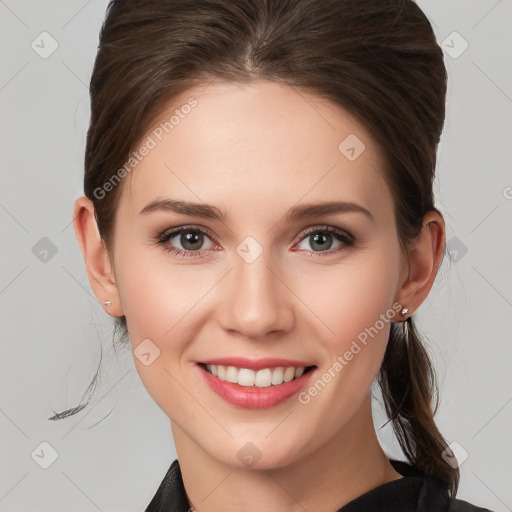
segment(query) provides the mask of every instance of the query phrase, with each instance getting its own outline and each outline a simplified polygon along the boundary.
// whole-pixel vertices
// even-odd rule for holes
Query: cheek
[[[120,294],[129,334],[136,369],[145,388],[159,406],[175,421],[174,413],[182,408],[183,393],[180,366],[187,347],[200,331],[205,317],[203,303],[200,299],[207,294],[217,280],[210,272],[198,270],[199,266],[173,265],[160,258],[156,262],[142,250],[138,255],[134,252],[119,265],[116,274]],[[149,352],[149,358],[137,356]]]
[[[307,304],[327,326],[336,341],[352,339],[362,331],[374,325],[381,315],[386,313],[391,317],[395,311],[392,307],[395,299],[399,277],[398,253],[390,247],[388,251],[383,250],[356,255],[335,266],[304,270],[297,279],[297,292],[300,297],[307,298]]]
[[[324,334],[321,339],[324,352],[323,365],[317,377],[299,398],[310,409],[312,417],[321,418],[326,432],[333,432],[353,415],[367,395],[379,371],[386,348],[391,324],[399,306],[394,302],[399,271],[396,256],[391,249],[384,258],[369,254],[348,265],[341,265],[335,272],[332,268],[323,275],[309,275],[310,283],[303,281],[304,287],[299,293],[305,293],[307,287],[321,291],[317,294],[310,294],[311,300],[308,304],[318,316],[329,330],[318,327]],[[323,415],[325,410],[329,411],[328,416]]]
[[[387,344],[391,322],[395,320],[398,307],[395,300],[400,269],[398,263],[398,248],[390,245],[387,250],[371,251],[361,253],[344,263],[321,272],[305,273],[306,278],[301,279],[301,288],[297,293],[302,297],[308,297],[308,306],[320,319],[318,332],[322,331],[322,347],[326,354],[325,367],[320,373],[320,378],[334,383],[318,404],[324,401],[332,402],[340,415],[355,409],[367,393],[380,368]]]
[[[135,337],[163,339],[174,334],[176,327],[181,327],[188,317],[189,312],[194,310],[202,298],[215,283],[215,278],[209,270],[199,265],[175,264],[168,260],[165,254],[157,249],[153,248],[147,250],[133,251],[117,265],[116,277],[118,281],[118,287],[130,334]]]

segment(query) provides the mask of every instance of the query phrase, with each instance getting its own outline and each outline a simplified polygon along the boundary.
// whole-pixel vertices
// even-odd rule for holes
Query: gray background
[[[1,315],[0,404],[0,512],[85,511],[143,511],[175,456],[168,418],[154,403],[140,383],[129,350],[116,358],[111,349],[112,322],[91,292],[71,222],[73,202],[82,192],[83,155],[89,112],[88,84],[107,0],[31,1],[0,0],[0,41],[1,168],[0,217],[2,232],[0,290]],[[447,119],[439,152],[437,203],[446,218],[449,258],[445,260],[431,295],[417,315],[438,369],[442,399],[436,421],[449,442],[457,442],[469,455],[461,465],[462,481],[458,497],[498,511],[512,510],[512,441],[511,330],[512,326],[511,223],[512,198],[511,149],[512,143],[511,0],[425,0],[420,2],[443,45],[449,76]],[[54,423],[47,420],[53,411],[77,405],[97,366],[101,349],[103,353],[101,378],[92,404],[75,416]],[[393,456],[394,444],[387,427],[378,432],[383,445]],[[39,465],[51,463],[51,448],[40,444],[47,441],[59,456],[46,470]],[[59,46],[51,55],[41,58],[55,43],[41,32],[48,32]],[[376,423],[380,424],[381,412],[376,404]]]

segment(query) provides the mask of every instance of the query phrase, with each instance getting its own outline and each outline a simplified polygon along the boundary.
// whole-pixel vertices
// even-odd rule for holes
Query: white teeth
[[[207,370],[213,375],[216,376],[221,380],[233,383],[237,383],[242,386],[249,387],[269,387],[272,385],[278,385],[284,382],[288,382],[303,375],[305,368],[286,367],[268,368],[256,371],[244,368],[238,368],[233,366],[213,365],[206,365]]]
[[[254,386],[256,379],[256,372],[253,371],[249,369],[243,369],[243,368],[239,370],[238,375],[237,383],[242,386],[246,386],[249,387]],[[258,382],[261,382],[261,376],[258,380]]]
[[[295,368],[291,367],[289,367],[285,370],[283,378],[284,382],[288,382],[294,379],[295,373]]]
[[[255,387],[269,387],[271,386],[272,376],[272,370],[268,368],[260,370],[255,373],[254,384]]]
[[[225,376],[225,380],[232,383],[237,383],[238,377],[238,369],[233,366],[228,366],[226,372]]]
[[[276,385],[280,384],[284,382],[284,377],[283,379],[284,373],[284,369],[281,367],[277,368],[275,368],[272,373],[272,385]]]

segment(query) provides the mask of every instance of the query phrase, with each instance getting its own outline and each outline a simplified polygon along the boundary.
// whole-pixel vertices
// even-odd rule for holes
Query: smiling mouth
[[[197,364],[211,375],[222,381],[229,382],[245,387],[262,388],[277,386],[290,381],[295,380],[315,369],[316,365],[298,368],[290,367],[281,367],[267,368],[256,371],[250,369],[231,366],[217,365],[213,365],[202,363]]]

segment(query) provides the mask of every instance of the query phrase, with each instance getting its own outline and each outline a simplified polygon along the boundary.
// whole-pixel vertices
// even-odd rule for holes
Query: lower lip
[[[211,389],[227,402],[238,407],[249,409],[263,409],[273,407],[281,403],[297,393],[304,387],[309,380],[312,374],[316,372],[317,368],[314,368],[301,376],[289,382],[278,385],[260,388],[256,387],[245,387],[231,382],[223,381],[210,373],[198,363],[198,367]]]

